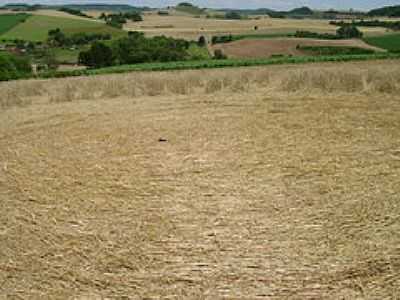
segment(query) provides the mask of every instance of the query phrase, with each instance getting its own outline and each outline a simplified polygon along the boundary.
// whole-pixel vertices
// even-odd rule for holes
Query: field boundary
[[[214,60],[183,61],[159,63],[146,63],[130,65],[125,65],[94,69],[48,72],[34,75],[23,75],[11,80],[30,79],[43,79],[58,78],[115,74],[138,72],[165,71],[183,70],[210,69],[245,67],[274,65],[295,64],[317,63],[330,62],[343,62],[358,61],[377,60],[400,59],[400,53],[377,53],[375,54],[343,55],[290,57],[284,57],[261,59],[236,59]]]
[[[333,56],[322,56],[286,57],[262,59],[241,59],[211,60],[189,61],[185,61],[161,63],[147,63],[131,65],[126,65],[95,69],[51,72],[41,74],[33,77],[42,78],[58,78],[80,76],[88,76],[108,74],[128,73],[142,71],[161,71],[184,70],[197,69],[220,68],[246,67],[253,66],[277,65],[282,64],[300,64],[311,63],[334,62],[360,61],[390,59],[400,59],[400,54],[396,53],[380,53],[378,54],[368,54]]]

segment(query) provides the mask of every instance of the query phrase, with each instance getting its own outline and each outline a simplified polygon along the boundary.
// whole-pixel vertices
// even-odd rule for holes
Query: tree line
[[[86,14],[79,10],[66,7],[62,7],[58,10],[72,15],[88,18],[92,18],[93,17]]]
[[[189,55],[187,51],[191,43],[182,39],[176,39],[163,36],[159,36],[150,38],[146,38],[143,33],[135,32],[130,32],[127,37],[116,40],[109,45],[107,45],[98,41],[94,42],[89,50],[80,52],[79,57],[79,63],[91,67],[96,68],[116,65],[131,64],[150,62],[160,62],[179,61],[188,59]]]
[[[91,43],[95,41],[103,40],[111,40],[112,38],[111,34],[107,33],[82,33],[84,32],[74,34],[70,36],[67,35],[58,28],[48,32],[48,38],[47,40],[48,44],[54,47],[68,47],[76,45],[85,45]]]
[[[370,20],[361,20],[357,21],[354,21],[350,24],[354,26],[365,27],[381,27],[390,29],[395,30],[400,30],[400,21],[390,21]],[[339,26],[343,26],[350,23],[347,23],[343,21],[331,21],[330,24],[332,25]]]
[[[307,31],[298,31],[295,33],[295,37],[300,38],[304,38],[325,39],[330,40],[343,39],[362,38],[363,34],[357,27],[352,24],[347,23],[343,23],[340,27],[336,32],[336,34],[324,33],[319,33]]]

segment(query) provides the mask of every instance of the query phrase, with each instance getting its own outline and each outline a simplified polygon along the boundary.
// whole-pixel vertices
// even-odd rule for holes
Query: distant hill
[[[265,8],[260,8],[258,9],[219,9],[216,11],[225,12],[236,12],[243,15],[266,15],[272,13],[276,12],[275,11]]]
[[[205,10],[194,5],[190,3],[186,2],[181,2],[183,3],[180,3],[174,8],[178,11],[190,14],[199,15],[203,14]]]
[[[287,14],[292,15],[313,15],[314,13],[315,12],[308,7],[299,7],[301,8],[296,8],[292,10],[287,12]]]
[[[396,17],[400,17],[400,5],[396,5],[398,6],[388,6],[376,9],[374,9],[368,12],[368,15],[371,16],[381,16]]]
[[[298,16],[310,16],[314,14],[314,11],[312,10],[308,7],[302,7],[287,11],[278,11],[266,8],[252,9],[227,9],[221,10],[219,11],[232,12],[236,12],[243,15],[269,15],[270,17],[277,18],[293,17]]]
[[[78,4],[56,5],[31,5],[20,3],[10,3],[0,7],[3,9],[27,11],[41,9],[60,9],[61,7],[79,10],[83,11],[87,10],[102,11],[122,11],[120,12],[129,11],[147,11],[152,9],[148,7],[137,7],[129,5],[121,4]]]
[[[129,5],[121,4],[71,4],[67,5],[63,6],[66,7],[80,10],[111,11],[130,11],[134,10],[139,11],[144,11],[151,10],[151,8],[147,7],[138,7]]]
[[[10,3],[8,4],[3,5],[5,6],[0,7],[0,9],[3,9],[17,11],[33,11],[38,9],[42,6],[38,5],[30,5],[22,3]]]

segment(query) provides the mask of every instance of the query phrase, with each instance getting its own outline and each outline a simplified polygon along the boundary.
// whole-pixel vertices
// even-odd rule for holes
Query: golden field
[[[19,81],[0,84],[0,206],[0,295],[5,298],[58,299],[397,299],[400,286],[400,184],[400,67],[397,61],[325,64],[112,75],[82,78]]]
[[[198,18],[191,16],[180,15],[160,16],[153,14],[145,14],[143,18],[143,22],[130,22],[125,27],[126,30],[141,31],[149,36],[162,35],[171,36],[176,38],[197,39],[202,35],[210,39],[213,35],[236,34],[282,34],[293,33],[299,30],[304,30],[323,33],[335,33],[338,28],[329,24],[329,20],[318,20],[306,19],[302,20],[290,19],[279,19],[262,16],[258,19],[238,20],[208,19],[204,17]],[[386,29],[377,27],[365,27],[361,29],[366,36],[371,35],[386,34]],[[254,30],[254,26],[258,26],[258,31]]]
[[[282,19],[270,18],[267,16],[256,16],[253,18],[241,20],[228,20],[200,17],[196,17],[192,15],[172,11],[170,16],[160,16],[155,12],[147,12],[143,14],[143,22],[128,22],[123,28],[128,31],[139,31],[143,32],[148,36],[164,35],[182,39],[196,40],[202,35],[210,39],[215,35],[238,34],[284,34],[293,33],[299,30],[304,30],[322,33],[335,33],[338,28],[329,24],[329,20],[307,19],[300,20],[296,19]],[[74,19],[89,20],[89,19],[54,10],[43,10],[28,12],[36,15],[70,18]],[[359,29],[364,32],[365,36],[371,36],[385,34],[388,32],[385,28],[377,27],[364,27]],[[93,21],[100,21],[96,19],[104,12],[102,11],[84,11],[85,13],[94,17]],[[0,14],[5,13],[16,13],[15,12],[4,10]],[[392,19],[390,21],[398,21],[399,19]],[[256,25],[259,30],[253,30]],[[107,14],[113,12],[103,11]]]

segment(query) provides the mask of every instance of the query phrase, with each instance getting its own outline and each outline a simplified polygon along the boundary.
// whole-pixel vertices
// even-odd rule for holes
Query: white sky
[[[365,10],[390,5],[400,5],[400,0],[193,0],[189,1],[185,0],[163,0],[127,0],[123,1],[117,0],[83,0],[24,0],[0,0],[0,6],[10,2],[15,3],[27,3],[31,4],[35,3],[46,4],[83,4],[96,3],[119,4],[129,4],[137,6],[163,7],[176,4],[185,1],[190,2],[201,7],[220,8],[263,8],[280,9],[284,10],[302,6],[308,6],[312,8],[320,8],[327,9],[331,8],[340,9],[347,9],[351,8],[356,9],[363,9]]]

